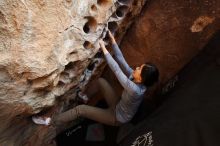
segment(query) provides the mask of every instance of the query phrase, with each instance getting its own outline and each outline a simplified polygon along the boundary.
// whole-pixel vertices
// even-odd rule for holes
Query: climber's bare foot
[[[45,126],[51,125],[51,118],[49,117],[44,117],[36,116],[32,116],[32,120],[35,124],[42,125],[47,125]]]

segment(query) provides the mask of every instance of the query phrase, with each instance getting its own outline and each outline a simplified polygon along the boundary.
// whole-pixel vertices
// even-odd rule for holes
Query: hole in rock
[[[87,23],[86,23],[83,28],[83,30],[85,33],[89,33],[90,29]]]
[[[83,28],[83,31],[86,33],[95,32],[97,28],[97,20],[96,22],[95,18],[91,17],[86,17],[88,21],[86,22]]]
[[[92,11],[97,11],[97,9],[96,5],[92,5],[91,8]]]
[[[82,63],[82,62],[78,60],[79,61],[76,61],[72,62],[72,61],[68,63],[65,67],[64,72],[68,72],[70,74],[71,73],[76,74],[74,72],[79,70],[83,68]]]
[[[65,67],[65,70],[69,70],[74,68],[75,67],[75,63],[73,62],[68,63]]]
[[[94,48],[93,44],[88,41],[85,41],[83,45],[85,47],[83,48],[89,49]]]
[[[121,6],[118,8],[117,9],[115,13],[117,17],[124,17],[127,11],[128,11],[128,7],[126,6]]]
[[[68,55],[72,55],[77,54],[77,50],[75,50],[69,53],[71,54]]]
[[[99,64],[101,60],[97,58],[94,58],[91,62],[87,67],[88,70],[93,71],[95,69],[96,65],[98,65]]]
[[[116,29],[117,31],[118,26],[117,22],[113,21],[109,22],[108,23],[108,29],[112,32],[110,33],[115,33]]]
[[[61,81],[59,81],[58,84],[59,87],[65,86],[65,83]]]
[[[95,62],[91,63],[90,63],[87,68],[88,70],[92,71],[93,70],[95,66]]]
[[[113,1],[111,0],[98,0],[97,3],[102,6],[106,6]]]
[[[103,58],[103,54],[102,51],[98,51],[95,55],[94,58]]]

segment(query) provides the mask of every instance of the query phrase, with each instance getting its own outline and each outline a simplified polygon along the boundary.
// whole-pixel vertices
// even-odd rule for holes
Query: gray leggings
[[[97,81],[92,83],[90,87],[86,90],[87,96],[90,97],[92,96],[100,90],[106,101],[109,107],[106,109],[104,109],[87,105],[79,105],[65,112],[60,114],[53,118],[53,123],[58,124],[69,122],[76,119],[76,118],[81,117],[87,118],[93,120],[107,125],[118,126],[121,124],[116,120],[115,109],[117,102],[118,104],[119,99],[112,87],[109,84],[105,79],[101,78],[100,77]]]

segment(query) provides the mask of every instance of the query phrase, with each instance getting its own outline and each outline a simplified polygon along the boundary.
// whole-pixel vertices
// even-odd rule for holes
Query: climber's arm
[[[125,60],[121,51],[114,38],[114,37],[110,31],[108,31],[109,36],[111,40],[112,46],[116,61],[117,61],[124,72],[127,76],[128,77],[130,76],[133,71],[130,67]]]
[[[117,63],[112,57],[106,48],[105,49],[104,42],[102,41],[100,41],[100,44],[105,57],[107,62],[109,66],[116,76],[120,83],[123,87],[128,93],[133,94],[137,93],[138,89],[139,89],[137,85],[130,80],[129,79],[122,71],[118,64]]]

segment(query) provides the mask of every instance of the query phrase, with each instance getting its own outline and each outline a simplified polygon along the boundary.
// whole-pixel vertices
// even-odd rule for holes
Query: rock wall
[[[31,116],[38,113],[52,115],[62,111],[69,107],[69,102],[74,101],[76,90],[85,87],[93,74],[100,74],[99,70],[93,67],[94,69],[87,69],[98,58],[100,61],[94,65],[97,67],[102,65],[103,61],[98,52],[99,48],[97,40],[104,37],[106,41],[105,33],[107,27],[113,32],[118,31],[125,32],[135,16],[139,13],[146,0],[57,0],[1,0],[0,3],[0,112],[0,145],[14,146],[25,145],[46,145],[57,135],[54,128],[34,125],[31,120]],[[122,38],[123,32],[118,37]]]

